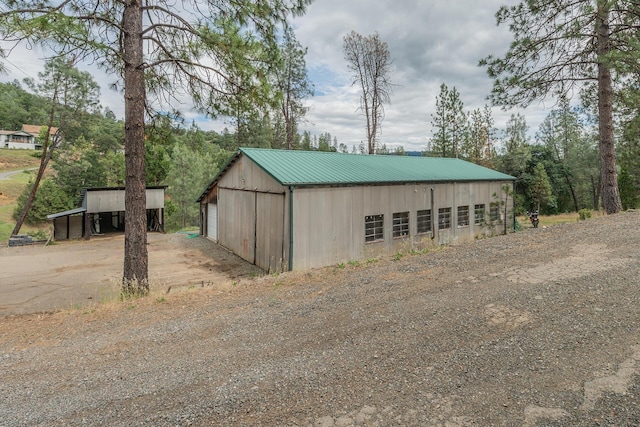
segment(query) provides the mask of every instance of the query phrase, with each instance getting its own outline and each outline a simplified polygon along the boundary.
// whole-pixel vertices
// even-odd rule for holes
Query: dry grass
[[[28,150],[3,149],[4,148],[0,150],[0,172],[35,167],[39,165],[41,159],[31,156],[36,151]]]
[[[34,176],[34,171],[26,171],[28,172],[15,174],[6,180],[0,180],[0,243],[8,241],[15,224],[12,214],[16,206],[16,202],[18,197],[22,192],[25,187]],[[45,230],[49,230],[49,224],[44,224],[40,226],[36,226],[22,225],[21,233],[27,233],[31,231]],[[1,150],[3,157],[6,152],[12,153],[22,150]],[[34,160],[39,161],[38,159],[31,158]],[[4,162],[4,157],[1,158]]]
[[[561,224],[577,222],[580,220],[578,213],[574,212],[566,213],[554,215],[539,216],[539,227],[547,227]],[[521,228],[533,228],[527,216],[518,216],[517,219],[519,224]],[[605,215],[599,211],[591,211],[591,218],[595,218]]]

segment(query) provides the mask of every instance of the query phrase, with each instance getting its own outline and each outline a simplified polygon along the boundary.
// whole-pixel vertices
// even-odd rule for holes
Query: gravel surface
[[[0,425],[221,426],[640,426],[640,213],[628,212],[577,223],[524,231],[431,252],[375,262],[239,280],[237,284],[209,286],[89,309],[37,315],[9,316],[0,320]]]

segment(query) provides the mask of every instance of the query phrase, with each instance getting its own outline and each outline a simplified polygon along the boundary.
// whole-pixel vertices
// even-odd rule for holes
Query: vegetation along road
[[[394,257],[303,272],[249,278],[167,294],[156,292],[145,298],[47,314],[6,316],[0,323],[0,421],[5,426],[37,425],[182,426],[192,425],[343,426],[638,426],[640,420],[640,213],[630,211],[585,221],[524,231],[422,254],[399,254]]]

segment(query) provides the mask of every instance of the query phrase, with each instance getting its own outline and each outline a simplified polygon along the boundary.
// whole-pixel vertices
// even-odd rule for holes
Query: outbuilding
[[[241,148],[207,187],[198,199],[200,204],[201,234],[217,242],[251,263],[267,271],[300,270],[378,257],[436,245],[457,243],[513,230],[513,201],[511,197],[515,177],[458,159],[381,155],[360,155],[325,152]]]
[[[92,235],[99,235],[112,232],[123,231],[125,226],[124,216],[125,206],[125,187],[102,187],[100,188],[86,188],[81,191],[79,207],[71,210],[48,215],[48,219],[53,220],[54,232],[54,238],[58,240],[88,238]],[[149,231],[155,231],[164,232],[164,192],[167,186],[146,187],[147,226]]]

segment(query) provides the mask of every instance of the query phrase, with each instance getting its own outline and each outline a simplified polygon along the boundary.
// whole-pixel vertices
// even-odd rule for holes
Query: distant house
[[[100,235],[113,232],[124,231],[125,191],[124,187],[103,187],[82,189],[80,207],[67,211],[51,214],[46,217],[53,221],[54,229],[54,238],[58,240],[88,238],[92,235]],[[155,186],[146,188],[147,230],[164,232],[164,192],[167,186]]]
[[[42,147],[36,144],[35,139],[33,135],[27,132],[21,131],[12,131],[0,130],[0,147],[4,148],[13,149],[25,149],[36,150]]]
[[[22,131],[33,135],[36,144],[38,149],[42,148],[43,141],[40,141],[40,136],[42,132],[46,130],[47,126],[32,125],[26,124],[22,124]],[[50,127],[50,143],[54,143],[60,141],[61,137],[59,133],[59,128],[55,127]]]
[[[42,149],[42,141],[40,141],[40,133],[42,129],[46,129],[46,126],[31,125],[23,124],[21,131],[10,131],[0,130],[0,148],[17,149],[24,149],[37,150]],[[50,142],[53,143],[60,141],[59,129],[56,127],[50,127]]]
[[[460,159],[379,155],[362,155],[316,152],[241,148],[198,198],[201,208],[201,233],[266,271],[301,270],[372,258],[433,245],[457,243],[513,229],[513,202],[504,188],[513,189],[514,177]]]

